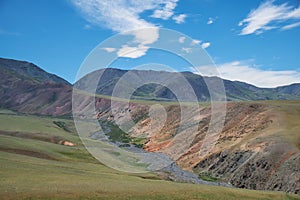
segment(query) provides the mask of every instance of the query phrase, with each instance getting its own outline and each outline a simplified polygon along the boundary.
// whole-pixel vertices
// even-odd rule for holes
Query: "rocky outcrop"
[[[120,106],[117,116],[110,117],[112,114],[108,108],[100,114],[102,120],[122,119],[124,123],[128,120],[128,117],[132,117],[136,123],[129,131],[131,137],[145,138],[144,149],[148,151],[157,152],[161,152],[170,155],[176,144],[176,135],[184,131],[193,130],[193,126],[197,127],[196,132],[188,132],[190,141],[188,146],[182,145],[184,148],[182,153],[176,157],[176,163],[184,169],[192,171],[201,177],[204,174],[208,174],[212,180],[216,180],[220,182],[228,183],[236,187],[243,188],[261,190],[274,190],[290,192],[299,194],[300,184],[300,178],[299,161],[300,153],[298,144],[300,139],[299,134],[300,126],[288,119],[299,120],[299,115],[300,109],[299,102],[286,102],[282,104],[275,102],[236,102],[238,103],[228,103],[226,119],[223,129],[218,136],[218,140],[210,151],[204,157],[199,155],[210,121],[210,105],[200,107],[201,118],[196,118],[193,112],[189,113],[188,120],[184,122],[186,129],[179,129],[181,110],[178,105],[162,104],[167,114],[163,127],[160,129],[152,124],[153,116],[149,118],[149,109],[151,105],[135,103],[131,103],[128,109]],[[101,99],[101,105],[107,105],[106,100]]]

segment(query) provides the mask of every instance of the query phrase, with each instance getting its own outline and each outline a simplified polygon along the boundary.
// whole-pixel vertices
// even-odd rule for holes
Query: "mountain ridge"
[[[13,59],[0,59],[0,108],[9,109],[23,113],[45,115],[59,116],[70,115],[71,107],[71,99],[72,89],[71,84],[56,75],[50,74],[33,64],[28,62],[12,60]]]
[[[0,58],[0,64],[2,69],[12,70],[13,71],[17,74],[22,75],[28,77],[32,77],[38,81],[43,82],[48,82],[63,83],[68,85],[72,85],[69,82],[55,74],[52,74],[47,72],[38,66],[30,62],[24,61],[15,60],[15,59]]]
[[[0,79],[1,84],[0,91],[0,103],[1,107],[21,112],[34,114],[49,115],[71,115],[72,86],[78,89],[86,89],[89,93],[91,82],[98,81],[99,77],[103,73],[97,86],[96,94],[111,96],[114,89],[121,77],[129,71],[120,69],[110,68],[95,71],[83,77],[73,85],[56,75],[48,73],[34,64],[25,61],[21,61],[10,59],[0,58]],[[204,77],[209,81],[214,80],[223,81],[228,101],[271,100],[295,100],[300,99],[300,82],[286,86],[282,86],[275,88],[260,88],[246,83],[224,80],[217,77]],[[150,70],[146,71],[142,70],[132,70],[131,73],[136,76],[142,84],[143,78],[148,75],[154,79],[158,76],[162,79],[166,77],[170,79],[174,78],[174,82],[170,81],[169,84],[178,84],[176,77],[183,76],[194,91],[198,101],[210,101],[210,93],[202,76],[194,74],[190,72],[184,72],[180,73],[174,72],[156,71]],[[132,99],[164,101],[176,101],[177,97],[168,87],[150,83],[142,86],[133,93]],[[178,85],[179,89],[184,90],[185,88],[180,85]]]
[[[156,76],[169,77],[174,73],[174,77],[179,74],[185,78],[192,87],[199,101],[210,101],[210,96],[209,91],[206,85],[206,81],[211,82],[218,82],[222,81],[224,84],[227,100],[231,101],[248,100],[295,100],[300,99],[300,83],[297,83],[289,85],[272,88],[262,88],[246,83],[238,81],[233,81],[222,79],[218,77],[205,77],[190,72],[171,72],[147,70],[123,70],[115,68],[108,68],[104,69],[101,69],[88,74],[83,77],[74,84],[77,89],[90,90],[90,85],[92,85],[101,77],[95,92],[98,94],[111,96],[117,83],[125,74],[129,72],[139,79],[139,81],[143,80],[147,76],[152,76],[156,73]],[[175,96],[168,88],[153,84],[148,84],[137,89],[133,95],[134,98],[159,99],[172,100],[176,100]],[[174,78],[174,82],[170,82],[170,84],[176,84],[176,78]]]
[[[149,111],[151,104],[142,104],[144,101],[130,102],[129,108],[125,108],[123,102],[116,102],[113,113],[111,107],[111,101],[119,101],[112,98],[105,98],[79,92],[77,104],[72,107],[78,109],[80,115],[75,117],[82,119],[99,119],[98,123],[107,122],[114,123],[114,119],[119,119],[126,124],[131,116],[136,124],[129,130],[130,137],[136,138],[143,137],[139,144],[147,151],[160,152],[170,154],[176,145],[176,134],[187,131],[191,128],[196,131],[190,133],[192,143],[184,147],[183,152],[175,161],[180,166],[196,173],[202,178],[226,181],[239,188],[270,190],[277,190],[296,193],[300,192],[298,163],[300,159],[299,116],[299,101],[236,101],[228,102],[224,127],[213,149],[204,158],[200,158],[198,153],[210,124],[211,112],[209,104],[199,104],[200,119],[195,115],[196,111],[186,113],[184,124],[188,125],[186,129],[180,129],[181,115],[181,107],[177,104],[161,103],[166,113],[166,122],[162,129],[158,126],[152,126]],[[30,77],[30,73],[23,75],[21,71],[8,69],[0,64],[0,107],[28,114],[59,116],[71,116],[72,104],[72,86],[59,80],[53,79],[49,81],[47,76]],[[285,93],[298,94],[299,83],[266,90],[244,83],[224,80],[224,84],[227,92],[232,92],[230,98],[234,99],[241,98],[254,98],[266,95],[273,94],[274,90],[278,90],[273,97],[290,97]],[[107,69],[108,76],[101,77],[98,93],[112,92],[121,75],[124,75],[124,71]],[[171,91],[157,85],[146,85],[140,90],[136,90],[136,95],[142,97],[146,95],[156,98],[158,93],[159,97],[173,98]],[[192,86],[204,86],[203,77],[189,73],[183,73]],[[87,76],[75,84],[75,88],[81,87],[89,89],[89,77]],[[204,87],[196,94],[204,94],[201,98],[207,100],[208,89]],[[141,71],[133,71],[139,80],[144,80],[140,77],[146,73]],[[93,79],[99,79],[99,70],[89,75]],[[159,73],[151,71],[151,78]],[[165,76],[167,72],[159,72]],[[169,72],[166,77],[172,77]]]

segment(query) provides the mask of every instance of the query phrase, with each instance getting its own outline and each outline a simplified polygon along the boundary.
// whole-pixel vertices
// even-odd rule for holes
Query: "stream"
[[[94,133],[90,138],[95,140],[99,140],[132,153],[138,154],[141,158],[140,162],[148,165],[147,170],[154,172],[166,178],[166,179],[178,182],[184,182],[188,183],[201,184],[212,185],[217,186],[232,187],[231,185],[226,183],[220,182],[213,182],[205,181],[201,179],[195,174],[191,172],[182,169],[167,155],[162,153],[154,152],[148,152],[141,148],[136,147],[132,144],[128,144],[119,142],[111,142],[107,134],[110,132],[110,128],[108,126],[104,126],[103,131]]]

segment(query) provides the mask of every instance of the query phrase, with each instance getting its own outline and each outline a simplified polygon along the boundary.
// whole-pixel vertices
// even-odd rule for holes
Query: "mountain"
[[[296,83],[294,84],[290,84],[292,85],[278,87],[274,89],[276,92],[288,94],[298,96],[300,96],[300,83]]]
[[[132,98],[139,99],[152,99],[169,101],[176,100],[176,95],[168,88],[175,85],[178,86],[178,90],[186,90],[186,85],[191,86],[199,102],[200,101],[210,101],[210,93],[207,87],[206,83],[212,84],[219,83],[224,83],[227,100],[231,101],[250,100],[295,100],[300,99],[300,83],[276,88],[260,88],[246,83],[235,81],[223,80],[217,77],[205,77],[189,72],[184,72],[178,73],[162,71],[142,70],[132,70],[132,71],[109,68],[96,71],[89,74],[80,79],[75,85],[76,88],[92,92],[94,92],[90,86],[98,83],[96,90],[97,95],[98,94],[111,96],[119,81],[122,80],[121,86],[128,85],[128,88],[136,82],[141,83],[139,88],[133,93]],[[164,86],[154,83],[142,84],[146,82],[156,81],[160,82],[165,80],[166,85]],[[127,79],[122,77],[130,72]],[[221,96],[221,94],[217,92],[216,96]],[[182,97],[185,98],[188,100],[188,97]],[[183,78],[187,81],[186,83]],[[97,80],[101,77],[99,81]]]
[[[112,141],[128,142],[126,132],[133,142],[130,144],[141,146],[148,152],[164,153],[173,159],[181,168],[196,173],[201,179],[213,182],[222,182],[229,183],[235,187],[259,190],[271,190],[282,191],[300,194],[300,172],[299,168],[300,158],[300,127],[299,123],[300,101],[283,101],[231,102],[227,103],[226,116],[223,127],[218,134],[213,133],[207,136],[211,121],[211,108],[209,104],[202,104],[197,108],[190,104],[183,107],[175,103],[163,102],[159,103],[164,109],[156,106],[157,104],[134,102],[127,104],[121,101],[115,100],[114,109],[110,108],[110,99],[101,98],[97,101],[96,106],[99,111],[99,122],[104,130],[117,130],[113,125],[117,119],[119,127],[126,127],[132,119],[135,123],[119,138],[112,132],[107,134]],[[85,109],[83,118],[91,118],[93,113]],[[95,132],[92,137],[101,138]],[[207,148],[206,153],[202,154],[202,150]],[[191,111],[183,112],[183,108]],[[83,106],[86,102],[79,102]],[[152,116],[148,113],[152,110]]]
[[[226,116],[223,127],[217,138],[216,142],[205,156],[198,156],[205,141],[205,136],[211,124],[211,108],[209,103],[203,103],[196,109],[192,108],[190,112],[181,113],[181,107],[175,102],[160,102],[162,107],[156,106],[157,102],[132,101],[127,109],[123,102],[104,96],[94,97],[88,93],[79,91],[78,100],[73,107],[79,111],[79,118],[85,120],[95,119],[95,113],[99,118],[100,126],[116,131],[108,134],[113,138],[136,142],[138,146],[149,152],[159,152],[171,156],[180,167],[195,173],[205,180],[229,183],[236,187],[243,188],[265,190],[277,190],[300,194],[300,173],[299,169],[300,151],[299,101],[234,101],[236,100],[299,99],[299,83],[275,88],[260,88],[240,82],[224,80],[225,91],[230,102],[226,105]],[[0,59],[0,107],[24,113],[55,116],[71,115],[72,85],[57,76],[49,74],[31,63],[6,59]],[[176,100],[176,96],[168,88],[151,82],[163,80],[185,92],[179,78],[183,76],[195,92],[198,100],[207,101],[211,98],[204,80],[213,83],[222,80],[217,77],[204,77],[188,72],[179,73],[135,70],[130,71],[115,69],[108,69],[94,72],[84,77],[75,84],[76,88],[92,92],[91,83],[96,83],[98,94],[111,95],[119,81],[126,90],[134,81],[139,84],[148,79],[148,84],[142,85],[133,92],[133,97],[137,99],[154,99],[164,101]],[[135,122],[128,132],[119,136],[114,119],[128,125],[131,118]],[[182,134],[189,138],[182,143],[178,142],[178,136]],[[165,115],[149,116],[150,111],[158,114],[163,110]],[[127,72],[132,72],[128,79],[121,79]],[[111,100],[116,102],[113,113],[111,107]],[[179,150],[178,155],[172,152]],[[164,122],[164,126],[160,126],[160,122]],[[189,108],[189,103],[183,108]],[[99,113],[94,112],[95,107]],[[182,120],[183,126],[179,125]],[[183,97],[189,99],[188,95]],[[102,74],[100,81],[97,81]],[[87,136],[94,136],[94,133]],[[201,113],[200,118],[197,113]]]
[[[11,109],[20,112],[34,114],[59,116],[64,115],[69,115],[71,110],[71,100],[72,88],[71,84],[56,75],[50,74],[33,64],[27,62],[0,58],[0,108]]]
[[[190,96],[185,96],[188,92],[185,93],[186,85],[190,85],[195,93],[196,97],[199,101],[210,101],[210,94],[205,82],[213,83],[223,81],[226,93],[226,97],[228,101],[253,100],[295,100],[300,99],[300,83],[274,88],[261,88],[242,82],[223,80],[217,77],[205,77],[189,72],[184,72],[178,73],[162,71],[142,70],[132,70],[132,71],[109,68],[108,69],[96,71],[85,76],[75,83],[76,88],[85,90],[89,92],[94,92],[90,86],[95,82],[97,85],[96,93],[98,94],[111,96],[118,82],[122,80],[123,87],[127,85],[130,89],[130,79],[123,80],[123,76],[129,73],[141,86],[134,91],[131,98],[137,99],[148,100],[173,101],[177,99],[176,95],[168,88],[170,86],[184,92],[181,93],[181,99],[189,100]],[[0,90],[0,107],[26,113],[48,115],[69,115],[71,112],[71,107],[72,85],[63,79],[53,74],[48,73],[32,63],[10,59],[0,58],[0,81],[1,85]],[[165,80],[166,86],[154,83],[150,81],[161,81]],[[182,77],[186,80],[185,84],[180,84],[182,81]],[[144,85],[145,80],[150,83]],[[101,77],[98,83],[99,76]]]
[[[19,61],[17,60],[0,58],[0,66],[1,70],[6,70],[14,72],[16,74],[21,75],[24,77],[28,77],[26,78],[31,79],[37,82],[45,82],[62,83],[67,85],[71,85],[70,83],[56,75],[48,73],[34,64],[29,62],[23,61]]]

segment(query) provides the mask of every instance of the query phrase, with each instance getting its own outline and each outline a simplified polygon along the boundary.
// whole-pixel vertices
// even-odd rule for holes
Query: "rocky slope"
[[[0,59],[0,108],[4,108],[13,110],[24,113],[59,116],[65,115],[69,115],[71,111],[71,102],[72,86],[65,80],[56,76],[48,73],[31,63],[7,59]]]
[[[298,124],[300,113],[300,101],[242,102],[233,102],[228,104],[226,118],[223,129],[217,137],[216,143],[212,147],[205,155],[200,155],[211,118],[209,105],[204,105],[200,106],[201,119],[197,118],[195,112],[188,114],[189,121],[183,124],[188,124],[186,129],[181,129],[179,124],[181,119],[181,110],[179,106],[167,103],[162,104],[166,112],[166,118],[163,126],[156,124],[161,120],[149,116],[149,108],[151,111],[151,104],[143,104],[136,102],[131,102],[128,108],[124,107],[122,102],[118,104],[121,106],[116,108],[116,103],[114,109],[120,109],[113,115],[109,107],[108,99],[98,99],[96,104],[99,109],[102,108],[100,119],[114,122],[114,119],[119,119],[116,121],[126,124],[130,118],[134,119],[135,124],[128,132],[132,138],[137,138],[143,141],[143,148],[148,151],[153,152],[161,152],[166,154],[175,159],[177,164],[184,169],[195,172],[204,180],[219,181],[229,183],[236,187],[252,189],[267,190],[278,190],[300,194],[300,172],[299,168],[300,154],[300,125]],[[188,135],[188,140],[178,145],[178,140],[177,136],[181,134]],[[173,150],[178,147],[182,150],[175,155]],[[193,126],[198,130],[195,132],[189,132],[189,130],[195,130]]]

